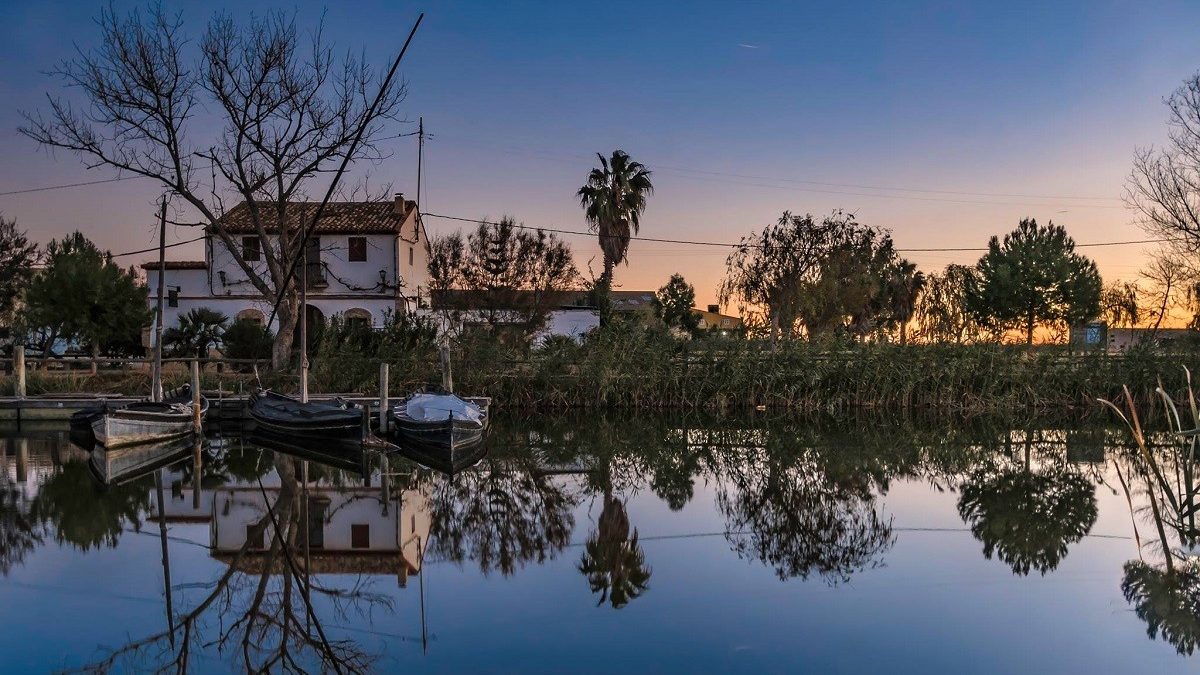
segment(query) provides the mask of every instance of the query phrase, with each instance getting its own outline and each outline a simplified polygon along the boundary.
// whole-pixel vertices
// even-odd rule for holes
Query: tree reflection
[[[1180,654],[1192,655],[1200,643],[1200,562],[1193,559],[1166,569],[1161,569],[1142,560],[1130,561],[1125,564],[1121,590],[1127,602],[1131,603],[1137,616],[1146,623],[1148,636],[1152,639],[1161,638],[1175,647]]]
[[[431,505],[430,551],[436,556],[457,562],[473,560],[485,575],[495,570],[507,577],[529,562],[540,563],[553,558],[567,545],[574,527],[573,509],[578,500],[544,475],[537,474],[532,467],[512,459],[487,458],[471,470],[451,477],[440,474],[428,476]]]
[[[770,566],[781,580],[818,575],[832,584],[848,581],[852,574],[880,564],[882,556],[894,543],[891,518],[885,518],[877,507],[869,471],[832,472],[827,459],[812,449],[784,449],[785,434],[772,435],[766,447],[752,447],[728,452],[717,496],[718,507],[726,519],[726,537],[740,557],[757,559]]]
[[[355,610],[367,614],[376,606],[391,606],[387,597],[369,592],[360,582],[347,590],[326,586],[305,573],[297,542],[309,531],[298,475],[301,461],[276,453],[271,460],[280,484],[272,499],[259,481],[264,513],[246,527],[246,543],[226,561],[229,567],[210,586],[202,598],[187,612],[171,617],[167,629],[131,642],[81,670],[92,672],[122,670],[187,672],[196,645],[236,653],[246,672],[365,672],[374,661],[354,640],[329,638],[311,600],[316,596],[331,604],[340,616]],[[252,541],[270,541],[263,552],[251,552]],[[217,634],[200,637],[206,630],[216,625]],[[207,615],[217,612],[216,621]]]
[[[1035,473],[1026,468],[987,468],[974,470],[962,486],[958,506],[959,514],[970,527],[975,537],[982,542],[984,555],[990,560],[994,555],[1010,566],[1014,573],[1025,576],[1035,569],[1043,575],[1056,568],[1067,554],[1069,545],[1079,541],[1089,532],[1098,515],[1093,483],[1086,477],[1062,467],[1055,467]]]
[[[1182,654],[1192,655],[1200,643],[1200,558],[1194,555],[1197,532],[1195,525],[1197,487],[1194,477],[1200,434],[1200,415],[1189,372],[1185,368],[1187,405],[1183,414],[1161,384],[1157,390],[1167,422],[1167,433],[1155,435],[1144,427],[1132,394],[1126,387],[1120,405],[1101,400],[1126,426],[1133,443],[1130,451],[1114,453],[1113,466],[1130,509],[1138,558],[1125,563],[1121,591],[1139,618],[1146,622],[1148,635],[1152,640],[1160,637]],[[1139,516],[1151,522],[1158,538],[1144,542],[1137,526]],[[1159,558],[1160,562],[1149,562],[1144,558],[1147,552]]]
[[[128,522],[138,532],[142,523],[141,516],[149,507],[149,497],[152,480],[148,477],[108,487],[100,487],[94,480],[85,461],[69,461],[42,482],[32,503],[31,514],[37,521],[51,525],[57,542],[70,544],[83,551],[104,547],[115,547]]]
[[[595,530],[588,536],[578,568],[586,578],[592,593],[601,595],[596,606],[602,605],[607,601],[615,609],[619,609],[648,590],[651,571],[646,565],[645,555],[638,542],[638,532],[636,528],[631,529],[630,522],[624,503],[609,490],[604,490],[602,510]]]
[[[7,576],[12,569],[22,563],[26,555],[42,544],[45,533],[39,522],[30,514],[31,504],[19,487],[9,482],[6,475],[0,475],[0,576]]]

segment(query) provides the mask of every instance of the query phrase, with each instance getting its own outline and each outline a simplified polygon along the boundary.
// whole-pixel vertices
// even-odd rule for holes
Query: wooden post
[[[151,400],[157,402],[161,402],[163,398],[162,381],[162,342],[164,327],[165,258],[166,198],[164,194],[160,209],[160,224],[157,302],[155,315],[152,376],[152,385]]]
[[[14,351],[15,389],[15,396],[23,399],[26,395],[26,370],[24,349],[24,345],[15,345]]]
[[[362,407],[362,421],[361,428],[363,441],[371,435],[370,414],[369,405],[365,403]]]
[[[386,434],[388,430],[388,419],[387,415],[389,403],[389,365],[385,362],[380,363],[379,406],[380,414],[378,427],[380,434]]]
[[[191,379],[192,399],[193,421],[194,429],[196,433],[200,433],[202,426],[201,420],[200,365],[199,360],[193,360],[191,363]]]
[[[439,350],[442,381],[442,388],[448,393],[453,393],[453,382],[450,357],[450,351],[448,345],[443,345]]]

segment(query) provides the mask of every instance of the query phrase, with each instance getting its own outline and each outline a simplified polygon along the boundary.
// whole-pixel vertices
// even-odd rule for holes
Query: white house
[[[307,311],[310,321],[320,322],[335,314],[380,327],[386,314],[413,311],[427,303],[428,237],[414,203],[398,193],[391,202],[330,202],[309,238]],[[263,252],[264,241],[252,222],[251,209],[267,205],[242,202],[221,217],[222,226],[235,240],[234,251],[211,231],[205,241],[204,261],[167,261],[164,267],[165,305],[163,325],[167,327],[177,325],[179,316],[199,307],[208,307],[234,319],[245,318],[264,322],[271,312],[271,303],[255,288],[239,262],[239,258],[267,277],[267,266]],[[319,204],[313,202],[292,202],[287,216],[295,222],[309,222]],[[158,262],[145,263],[152,308],[157,302]],[[276,232],[274,211],[265,207],[259,214],[268,236]]]

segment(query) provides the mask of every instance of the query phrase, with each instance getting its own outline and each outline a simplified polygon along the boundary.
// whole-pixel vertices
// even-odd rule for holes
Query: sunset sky
[[[265,3],[249,1],[223,5],[237,17],[275,7],[297,10],[302,26],[314,26],[325,8],[328,37],[382,66],[396,52],[419,10],[427,15],[401,70],[410,89],[404,112],[427,123],[425,211],[467,217],[511,215],[530,225],[584,229],[575,193],[599,153],[621,148],[654,171],[655,192],[643,217],[644,236],[732,242],[786,211],[822,214],[837,208],[855,212],[861,221],[891,229],[899,248],[980,247],[1027,216],[1064,224],[1079,243],[1146,238],[1120,200],[1135,147],[1161,143],[1166,136],[1164,97],[1200,67],[1200,2],[1005,2],[970,9],[962,2],[657,3],[635,2],[573,3],[428,2]],[[0,30],[0,192],[113,177],[64,153],[47,154],[16,132],[20,109],[35,109],[58,84],[43,73],[57,61],[96,44],[98,3],[9,3]],[[145,179],[0,197],[0,210],[42,242],[79,228],[100,245],[119,252],[154,245],[154,204],[160,189]],[[633,242],[630,266],[617,269],[616,283],[626,289],[657,288],[675,271],[696,285],[699,305],[713,301],[725,251],[674,244]],[[392,141],[393,158],[378,166],[359,165],[353,173],[415,193],[416,143],[411,137]],[[1106,279],[1135,277],[1144,255],[1142,246],[1088,248]],[[977,260],[978,252],[907,252],[926,271]],[[221,3],[177,3],[192,37]],[[601,267],[595,238],[568,237],[582,266]],[[203,256],[198,244],[171,250],[176,260]],[[429,218],[431,235],[451,231],[457,224]],[[181,228],[170,240],[196,236]]]

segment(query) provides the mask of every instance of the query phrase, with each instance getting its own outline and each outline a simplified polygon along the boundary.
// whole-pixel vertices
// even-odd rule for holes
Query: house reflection
[[[300,564],[314,574],[393,575],[401,587],[406,586],[410,575],[419,574],[430,529],[429,499],[417,490],[406,490],[390,495],[386,487],[356,487],[308,486],[299,514],[304,524],[299,528],[293,548],[303,560]],[[258,575],[264,571],[274,531],[270,524],[264,529],[254,527],[270,516],[267,505],[273,506],[279,498],[281,487],[222,487],[213,491],[211,499],[211,549],[213,557],[228,564],[237,564],[239,571]],[[270,573],[278,574],[287,561],[275,556]],[[244,546],[247,553],[238,557]]]

